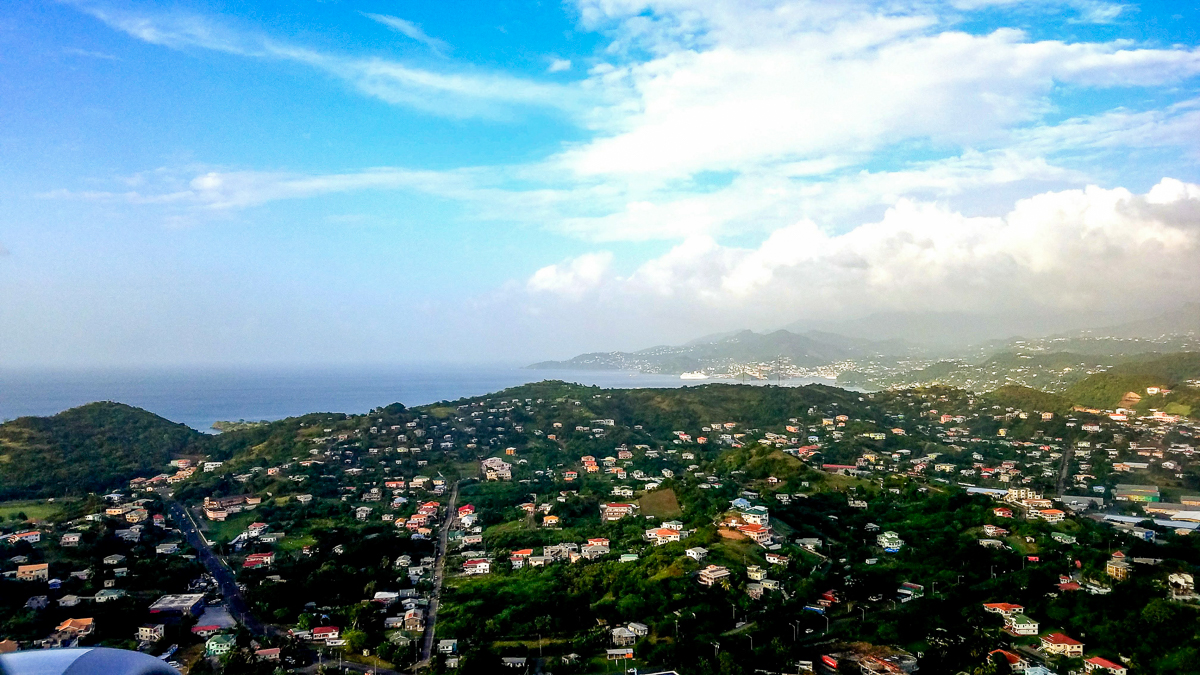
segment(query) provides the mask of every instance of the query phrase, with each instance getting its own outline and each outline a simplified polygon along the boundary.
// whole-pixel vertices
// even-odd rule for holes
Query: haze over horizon
[[[21,1],[0,11],[0,199],[0,367],[539,361],[594,351],[634,350],[729,330],[836,325],[873,316],[967,315],[992,318],[997,331],[1094,327],[1154,316],[1200,298],[1200,9],[1169,2],[974,0],[859,2],[640,0],[442,4],[387,1],[334,3]]]

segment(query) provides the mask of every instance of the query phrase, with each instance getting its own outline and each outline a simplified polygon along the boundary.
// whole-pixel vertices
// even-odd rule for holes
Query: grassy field
[[[27,519],[37,521],[46,519],[62,510],[62,504],[49,502],[42,500],[25,500],[0,503],[0,519],[8,521],[10,517],[23,512]]]
[[[682,513],[677,497],[673,490],[667,489],[661,489],[644,494],[638,501],[642,515],[649,515],[662,519],[680,517]]]
[[[284,551],[296,551],[301,549],[305,546],[310,546],[316,544],[316,538],[310,535],[295,537],[287,536],[280,540],[278,547]]]
[[[222,522],[208,522],[208,531],[206,535],[211,542],[228,542],[245,530],[247,526],[255,521],[256,512],[250,511],[237,514]]]

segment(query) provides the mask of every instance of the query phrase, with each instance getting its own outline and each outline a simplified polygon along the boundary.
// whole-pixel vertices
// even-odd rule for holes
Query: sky
[[[813,2],[786,0],[570,0],[566,2],[256,1],[155,2],[10,0],[0,16],[0,367],[516,363],[684,341],[718,331],[834,321],[889,312],[961,312],[991,316],[1061,315],[1136,316],[1200,298],[1200,3],[1088,0],[921,0]]]

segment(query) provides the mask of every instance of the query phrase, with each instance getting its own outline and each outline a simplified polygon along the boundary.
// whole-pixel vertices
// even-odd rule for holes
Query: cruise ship
[[[683,380],[704,380],[709,379],[708,375],[701,371],[692,371],[681,374],[680,378]]]

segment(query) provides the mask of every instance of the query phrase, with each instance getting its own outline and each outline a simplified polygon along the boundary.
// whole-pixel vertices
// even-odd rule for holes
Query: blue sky
[[[580,0],[570,3],[17,1],[0,11],[0,309],[0,365],[113,365],[531,360],[684,340],[713,331],[860,316],[878,311],[1137,312],[1199,298],[1200,239],[1200,10],[1184,3],[982,0],[815,3],[794,1]]]

